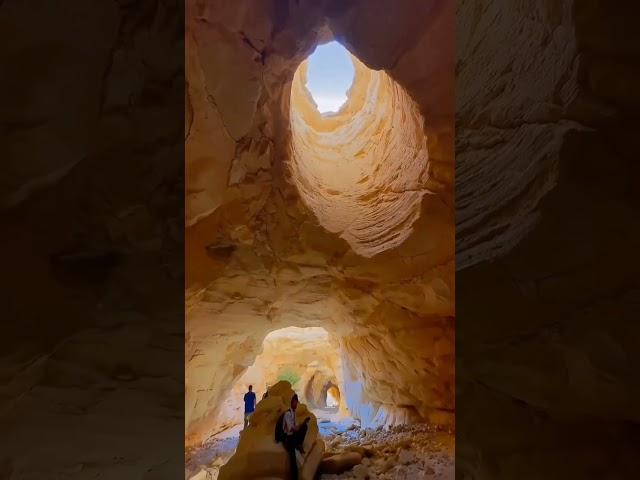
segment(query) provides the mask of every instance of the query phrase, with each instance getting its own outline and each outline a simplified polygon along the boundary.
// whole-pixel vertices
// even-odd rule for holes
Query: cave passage
[[[328,332],[322,327],[288,327],[270,332],[264,339],[261,352],[254,361],[233,385],[218,415],[218,423],[227,428],[235,428],[243,422],[243,396],[251,385],[259,400],[263,398],[269,387],[282,380],[288,381],[299,396],[301,402],[306,404],[312,409],[333,409],[335,413],[340,412],[342,417],[347,416],[347,409],[343,399],[341,404],[339,389],[342,382],[341,359],[338,347],[332,343]]]
[[[383,45],[386,32],[377,30],[365,44],[348,40],[324,24],[314,31],[298,26],[267,46],[267,59],[251,58],[212,81],[209,73],[244,52],[231,46],[213,58],[202,42],[191,73],[194,126],[188,144],[193,145],[191,173],[202,166],[207,172],[192,181],[191,215],[198,223],[190,228],[192,280],[187,293],[185,403],[188,470],[195,475],[219,475],[220,480],[244,478],[288,478],[286,451],[274,441],[274,428],[296,392],[300,400],[299,422],[308,418],[303,478],[353,478],[351,473],[375,472],[376,478],[416,478],[425,473],[452,473],[452,441],[454,377],[454,315],[455,235],[451,181],[451,128],[443,126],[438,109],[431,111],[430,92],[439,95],[438,83],[425,81],[427,74],[411,65],[427,58],[420,48],[409,51],[390,69],[394,55],[380,56],[369,45]],[[251,384],[259,402],[248,427],[243,429],[243,396]],[[217,157],[226,155],[225,165]]]
[[[325,399],[325,403],[326,407],[331,408],[338,408],[340,403],[340,394],[339,389],[336,385],[332,385],[327,388]]]

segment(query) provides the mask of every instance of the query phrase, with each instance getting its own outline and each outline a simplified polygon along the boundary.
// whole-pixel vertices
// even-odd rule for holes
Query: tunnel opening
[[[341,406],[335,395],[342,378],[341,355],[326,329],[319,327],[287,327],[272,331],[265,336],[260,352],[252,363],[233,384],[218,414],[217,422],[219,431],[236,430],[243,424],[244,409],[243,397],[250,385],[259,400],[267,397],[270,387],[282,381],[287,381],[298,395],[301,402],[309,406],[312,411],[328,409],[337,414]],[[331,408],[327,403],[328,390],[333,387]],[[342,416],[346,416],[347,408],[343,401],[342,408]]]
[[[338,387],[334,384],[327,385],[326,391],[324,396],[325,402],[325,407],[332,409],[338,409],[340,402],[340,392]]]

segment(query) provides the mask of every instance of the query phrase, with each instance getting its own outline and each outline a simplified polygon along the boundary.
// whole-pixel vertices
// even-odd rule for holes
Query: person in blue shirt
[[[244,402],[245,406],[244,411],[244,430],[248,427],[250,418],[252,414],[255,410],[256,404],[256,396],[252,389],[252,385],[249,385],[248,391],[244,396]]]

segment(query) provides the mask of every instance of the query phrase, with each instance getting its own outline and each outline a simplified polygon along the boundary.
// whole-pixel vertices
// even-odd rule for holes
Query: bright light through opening
[[[326,44],[318,46],[308,59],[307,81],[306,86],[318,107],[318,111],[322,114],[338,112],[347,99],[347,92],[353,83],[354,75],[354,67],[348,51],[338,42],[333,41]]]
[[[339,402],[336,393],[337,395],[337,389],[334,387],[332,387],[327,390],[326,395],[326,406],[330,408],[336,408],[339,406]]]

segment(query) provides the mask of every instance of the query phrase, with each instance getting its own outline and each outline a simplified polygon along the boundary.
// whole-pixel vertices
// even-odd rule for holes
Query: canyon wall
[[[430,192],[425,188],[429,177],[427,143],[424,133],[424,121],[415,104],[406,92],[384,72],[370,70],[353,56],[355,75],[346,104],[334,115],[321,115],[306,87],[306,60],[296,71],[291,90],[290,120],[291,124],[291,146],[290,161],[291,177],[305,204],[314,214],[321,226],[345,239],[354,252],[367,258],[402,244],[411,233],[413,224],[419,215],[422,197]]]

